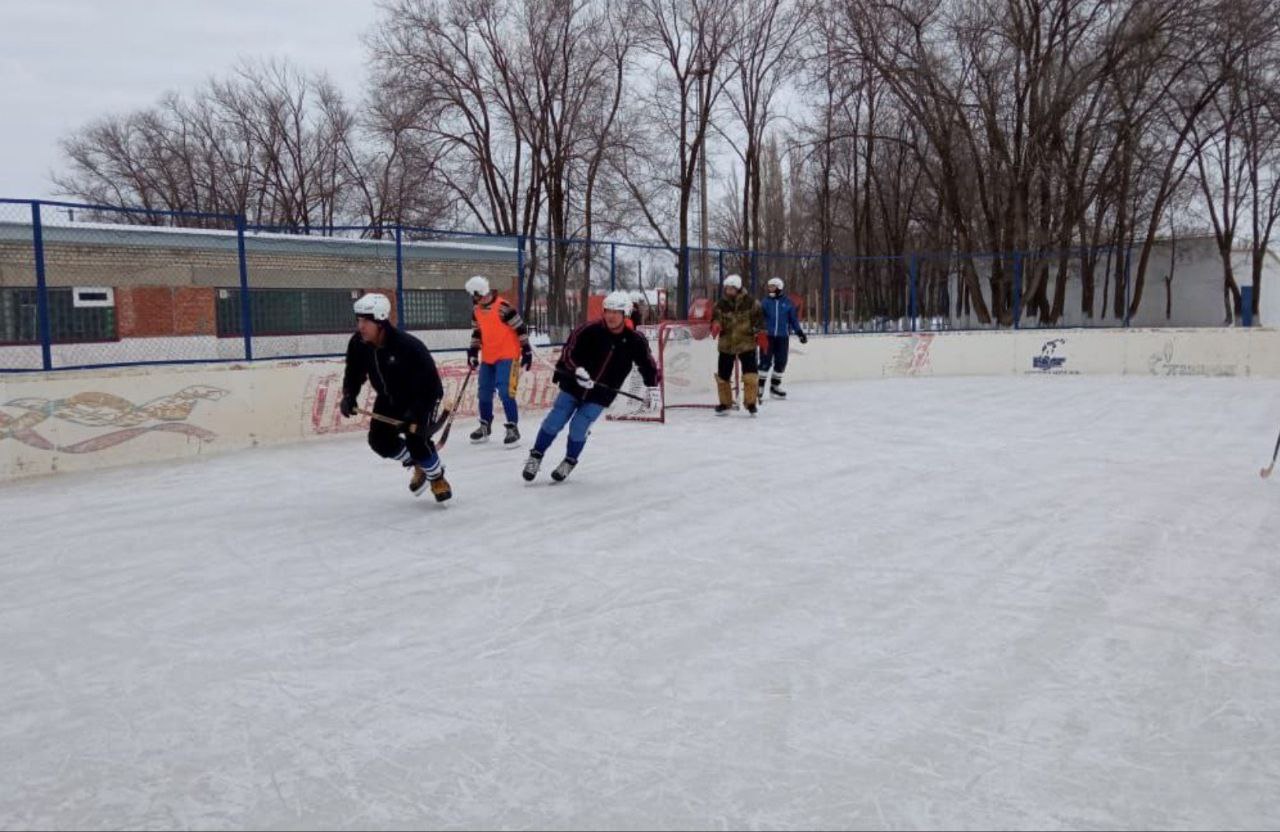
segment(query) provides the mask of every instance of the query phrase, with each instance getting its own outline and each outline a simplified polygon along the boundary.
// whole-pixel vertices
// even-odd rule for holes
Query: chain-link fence
[[[806,330],[833,334],[999,328],[1220,325],[1224,318],[1222,281],[1212,273],[1220,259],[1184,242],[1150,251],[1145,282],[1134,277],[1135,249],[1047,250],[977,254],[947,252],[873,256],[687,248],[635,242],[490,235],[405,226],[342,226],[300,229],[247,226],[236,216],[0,199],[0,372],[114,365],[341,356],[353,329],[351,302],[365,292],[382,292],[391,300],[394,323],[420,336],[434,350],[464,349],[470,340],[471,302],[463,284],[477,273],[520,309],[537,340],[561,342],[575,326],[598,316],[608,291],[630,291],[639,323],[707,318],[726,275],[739,274],[748,292],[761,297],[770,278],[781,278]]]
[[[469,341],[472,303],[462,287],[471,274],[482,274],[514,298],[518,295],[519,249],[515,239],[408,227],[331,227],[306,229],[247,226],[237,216],[111,208],[79,204],[0,200],[0,371],[17,371],[142,364],[333,356],[342,355],[353,330],[352,301],[365,292],[382,292],[392,301],[393,321],[423,338],[434,349],[464,349]]]

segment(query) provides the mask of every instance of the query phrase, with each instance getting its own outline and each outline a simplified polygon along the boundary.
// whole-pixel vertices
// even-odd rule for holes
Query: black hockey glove
[[[344,395],[341,401],[339,409],[342,417],[350,418],[355,415],[357,408],[356,397],[349,395]]]

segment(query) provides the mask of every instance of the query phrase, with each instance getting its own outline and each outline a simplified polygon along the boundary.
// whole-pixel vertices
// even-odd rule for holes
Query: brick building
[[[64,222],[42,225],[43,253],[53,344],[180,338],[243,340],[239,245],[235,231]],[[471,304],[462,288],[469,275],[484,274],[499,289],[514,297],[518,258],[515,239],[495,237],[403,242],[400,255],[405,310],[398,309],[396,243],[384,240],[246,233],[244,240],[253,336],[290,338],[298,350],[331,351],[333,338],[305,343],[307,336],[351,333],[351,299],[373,289],[390,296],[396,318],[415,331],[468,329]],[[27,345],[39,342],[36,308],[35,247],[30,223],[0,222],[0,345]],[[235,356],[242,349],[234,344],[213,350],[211,357]]]

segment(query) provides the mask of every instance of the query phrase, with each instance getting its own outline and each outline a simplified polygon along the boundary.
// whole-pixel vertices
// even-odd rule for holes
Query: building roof
[[[233,230],[182,228],[64,221],[41,223],[44,244],[70,244],[88,246],[153,248],[224,251],[236,245],[237,233]],[[245,235],[246,252],[260,254],[327,256],[354,259],[395,259],[395,241],[358,238],[247,231]],[[445,239],[402,242],[402,259],[416,261],[468,261],[514,263],[518,256],[517,241],[512,237],[459,237]],[[32,238],[32,223],[0,221],[0,242],[30,242]]]

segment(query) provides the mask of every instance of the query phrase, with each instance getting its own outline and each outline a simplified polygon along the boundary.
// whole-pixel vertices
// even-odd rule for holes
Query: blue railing
[[[1085,249],[980,253],[910,252],[889,256],[851,256],[825,252],[768,252],[686,247],[623,240],[509,236],[408,225],[267,226],[230,214],[115,207],[59,201],[0,199],[0,372],[14,372],[113,366],[341,356],[351,332],[350,300],[366,291],[383,291],[394,299],[396,325],[421,332],[434,350],[465,348],[469,329],[469,304],[461,285],[473,273],[484,274],[518,303],[534,329],[554,340],[591,313],[594,298],[617,288],[642,292],[650,319],[682,317],[699,298],[715,298],[725,275],[739,272],[753,294],[771,277],[780,275],[800,308],[804,328],[823,333],[1130,325],[1130,250]],[[1204,323],[1171,319],[1168,324]]]

